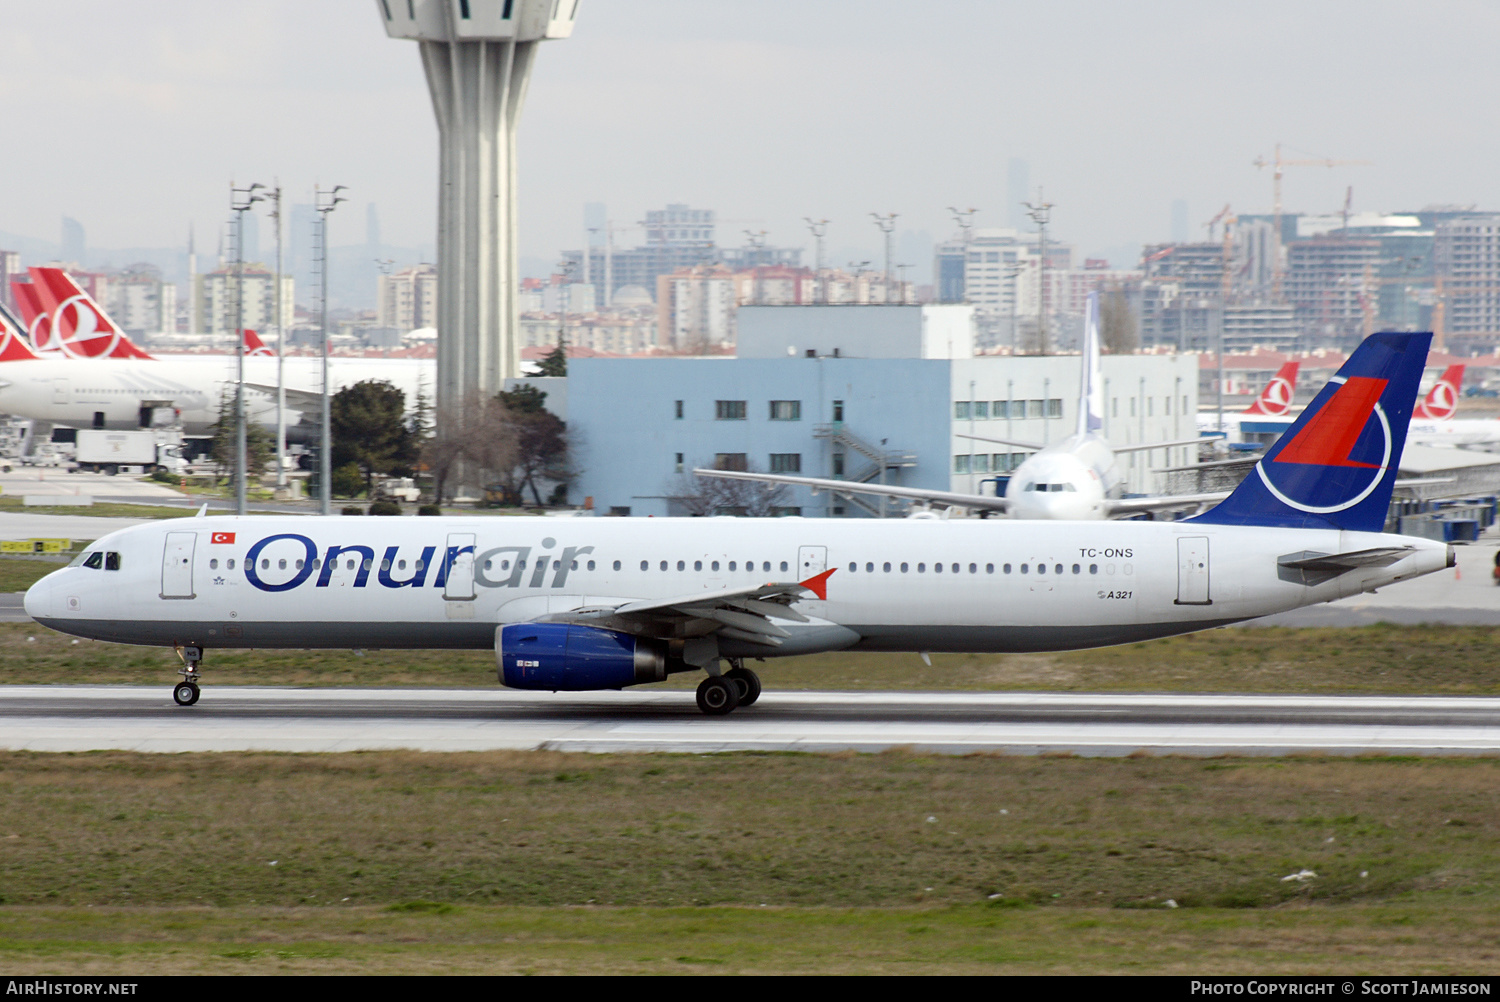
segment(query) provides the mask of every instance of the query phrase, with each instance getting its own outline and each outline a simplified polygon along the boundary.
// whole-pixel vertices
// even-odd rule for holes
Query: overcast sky
[[[1500,209],[1500,138],[1492,105],[1500,85],[1500,6],[1493,2],[1250,2],[1022,3],[942,0],[581,0],[574,38],[543,45],[520,128],[522,254],[545,259],[582,242],[582,203],[602,200],[622,225],[671,200],[719,211],[721,243],[739,243],[742,229],[768,229],[771,244],[811,246],[801,217],[831,218],[830,253],[878,257],[879,237],[867,213],[898,212],[900,228],[946,236],[948,205],[978,206],[980,226],[1006,223],[1008,159],[1023,157],[1054,208],[1054,232],[1084,253],[1170,238],[1171,201],[1185,198],[1195,230],[1227,202],[1241,212],[1269,212],[1272,181],[1251,163],[1281,140],[1294,155],[1369,160],[1372,166],[1288,169],[1284,195],[1288,211],[1336,212],[1352,184],[1356,211],[1466,202]],[[0,103],[5,140],[0,162],[0,231],[57,241],[61,215],[78,218],[95,248],[180,245],[192,221],[202,237],[227,215],[227,183],[278,178],[301,201],[315,182],[348,184],[354,201],[334,219],[334,244],[363,241],[366,202],[377,203],[386,244],[431,244],[435,217],[436,131],[415,44],[387,39],[371,0],[261,0],[245,3],[0,0]]]

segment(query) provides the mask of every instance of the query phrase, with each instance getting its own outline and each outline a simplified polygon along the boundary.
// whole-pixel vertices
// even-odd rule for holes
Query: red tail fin
[[[1252,415],[1283,417],[1289,414],[1294,398],[1299,362],[1291,361],[1284,364],[1270,381],[1255,402],[1242,413]]]
[[[244,351],[247,356],[270,356],[274,357],[275,353],[259,338],[256,331],[252,329],[244,329],[242,333],[244,342]]]
[[[1422,401],[1417,404],[1413,417],[1420,420],[1448,420],[1454,417],[1460,396],[1465,365],[1459,364],[1447,368]]]
[[[11,283],[12,294],[21,314],[21,319],[34,346],[41,350],[45,350],[50,337],[51,326],[50,317],[42,302],[38,289],[33,283],[13,279]]]
[[[103,310],[62,268],[31,268],[32,285],[36,288],[42,305],[51,318],[51,328],[45,344],[38,340],[38,347],[44,350],[55,348],[72,357],[100,358],[104,357],[146,359],[153,357],[134,344]]]
[[[3,313],[0,313],[0,362],[11,361],[34,360],[39,358],[27,343],[19,330],[9,323]]]

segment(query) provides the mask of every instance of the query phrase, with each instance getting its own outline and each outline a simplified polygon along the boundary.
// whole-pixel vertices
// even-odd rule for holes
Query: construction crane
[[[1282,179],[1285,168],[1295,166],[1320,166],[1325,167],[1371,165],[1370,161],[1329,159],[1324,158],[1291,160],[1283,159],[1281,143],[1275,145],[1275,158],[1271,162],[1260,156],[1253,163],[1258,168],[1273,167],[1273,211],[1274,217],[1273,296],[1276,301],[1280,301],[1284,276],[1284,266],[1282,260],[1282,218],[1283,214],[1282,191]]]

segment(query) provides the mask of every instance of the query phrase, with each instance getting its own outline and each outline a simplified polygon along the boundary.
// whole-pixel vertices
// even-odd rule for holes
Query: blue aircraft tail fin
[[[1189,520],[1213,524],[1335,529],[1378,532],[1384,529],[1392,491],[1432,337],[1430,333],[1385,333],[1368,336],[1295,422],[1267,452],[1229,498],[1205,514]]]

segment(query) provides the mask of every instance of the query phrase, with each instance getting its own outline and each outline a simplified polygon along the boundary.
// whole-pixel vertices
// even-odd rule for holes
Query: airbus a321
[[[696,699],[705,713],[722,714],[757,701],[761,684],[746,660],[830,651],[1023,652],[1099,647],[1191,632],[1334,600],[1454,565],[1453,548],[1440,542],[1382,532],[1430,335],[1381,333],[1369,337],[1229,498],[1201,516],[1177,522],[960,520],[674,519],[203,517],[134,526],[100,538],[71,564],[42,578],[25,595],[27,614],[58,631],[111,642],[176,647],[184,662],[173,698],[187,706],[199,700],[204,656],[217,648],[494,648],[500,683],[525,690],[601,690],[662,681],[675,672],[703,672]]]

